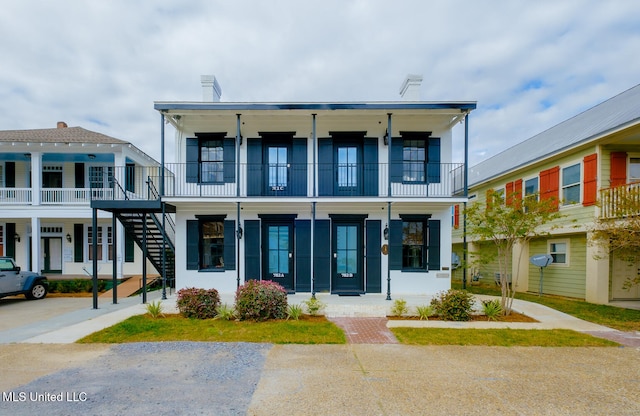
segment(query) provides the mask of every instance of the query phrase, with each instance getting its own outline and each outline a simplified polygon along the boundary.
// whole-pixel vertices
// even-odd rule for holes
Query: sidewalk
[[[585,321],[542,305],[515,299],[513,306],[514,310],[537,320],[537,323],[481,322],[418,321],[392,320],[386,323],[387,328],[396,327],[477,328],[544,329],[569,329],[612,340],[627,346],[640,347],[640,334],[624,332]],[[18,327],[18,332],[23,334],[22,340],[18,334],[11,339],[3,337],[2,342],[49,343],[72,343],[87,335],[118,323],[133,315],[146,313],[146,305],[141,304],[141,297],[122,299],[119,304],[104,303],[100,305],[98,310],[82,309],[53,318],[57,321],[57,329],[45,330],[51,325],[44,321],[40,324],[41,330],[38,335],[23,337],[30,332]],[[383,318],[388,315],[394,301],[386,300],[386,295],[369,294],[357,297],[343,297],[322,293],[315,296],[326,305],[325,314],[328,318]],[[397,295],[397,299],[404,299],[411,310],[416,306],[429,304],[431,296]],[[173,294],[161,302],[166,313],[177,313],[175,294]],[[310,294],[295,294],[288,297],[289,304],[300,304],[310,298]],[[234,302],[234,293],[222,293],[221,302],[230,305]],[[160,300],[160,292],[149,292],[148,301]],[[477,306],[483,300],[495,297],[476,294]]]

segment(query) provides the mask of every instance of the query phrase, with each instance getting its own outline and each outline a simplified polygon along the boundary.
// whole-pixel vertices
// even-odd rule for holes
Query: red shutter
[[[559,167],[557,166],[540,172],[540,198],[543,200],[550,199],[554,199],[554,206],[557,210],[559,203]]]
[[[583,198],[583,205],[586,206],[594,205],[596,203],[597,193],[597,154],[590,154],[592,155],[585,156],[583,161],[584,167],[584,175]]]
[[[458,229],[459,228],[460,220],[460,205],[458,204],[457,203],[454,207],[454,229]]]
[[[519,179],[514,182],[514,198],[516,202],[517,207],[520,208],[522,207],[522,201],[523,193],[522,195],[523,187],[523,179]]]
[[[514,188],[514,183],[512,182],[508,182],[510,183],[506,183],[505,187],[506,199],[506,203],[507,207],[512,205]]]
[[[610,157],[610,186],[615,187],[626,184],[627,180],[626,175],[627,166],[626,168],[627,152],[611,152]]]

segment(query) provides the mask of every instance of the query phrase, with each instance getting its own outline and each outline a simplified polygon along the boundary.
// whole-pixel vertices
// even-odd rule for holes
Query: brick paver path
[[[398,341],[392,332],[386,327],[387,318],[371,317],[332,317],[328,319],[333,322],[344,330],[348,343],[355,344],[397,344]]]

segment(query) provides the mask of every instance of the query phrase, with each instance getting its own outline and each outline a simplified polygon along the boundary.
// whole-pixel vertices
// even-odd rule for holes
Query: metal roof
[[[569,119],[499,153],[472,167],[469,172],[469,180],[470,186],[476,185],[576,146],[597,139],[614,130],[628,125],[640,122],[640,84],[639,84]]]

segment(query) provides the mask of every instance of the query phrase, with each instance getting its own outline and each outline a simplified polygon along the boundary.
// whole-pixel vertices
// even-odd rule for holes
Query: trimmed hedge
[[[186,289],[180,289],[177,293],[177,306],[182,316],[189,318],[206,319],[213,318],[217,315],[220,304],[220,299],[218,291],[214,289],[184,288]]]
[[[235,306],[238,318],[242,320],[251,320],[262,321],[270,319],[285,319],[287,316],[287,292],[282,286],[275,282],[266,280],[261,281],[255,280],[250,280],[237,289],[235,299]]]

